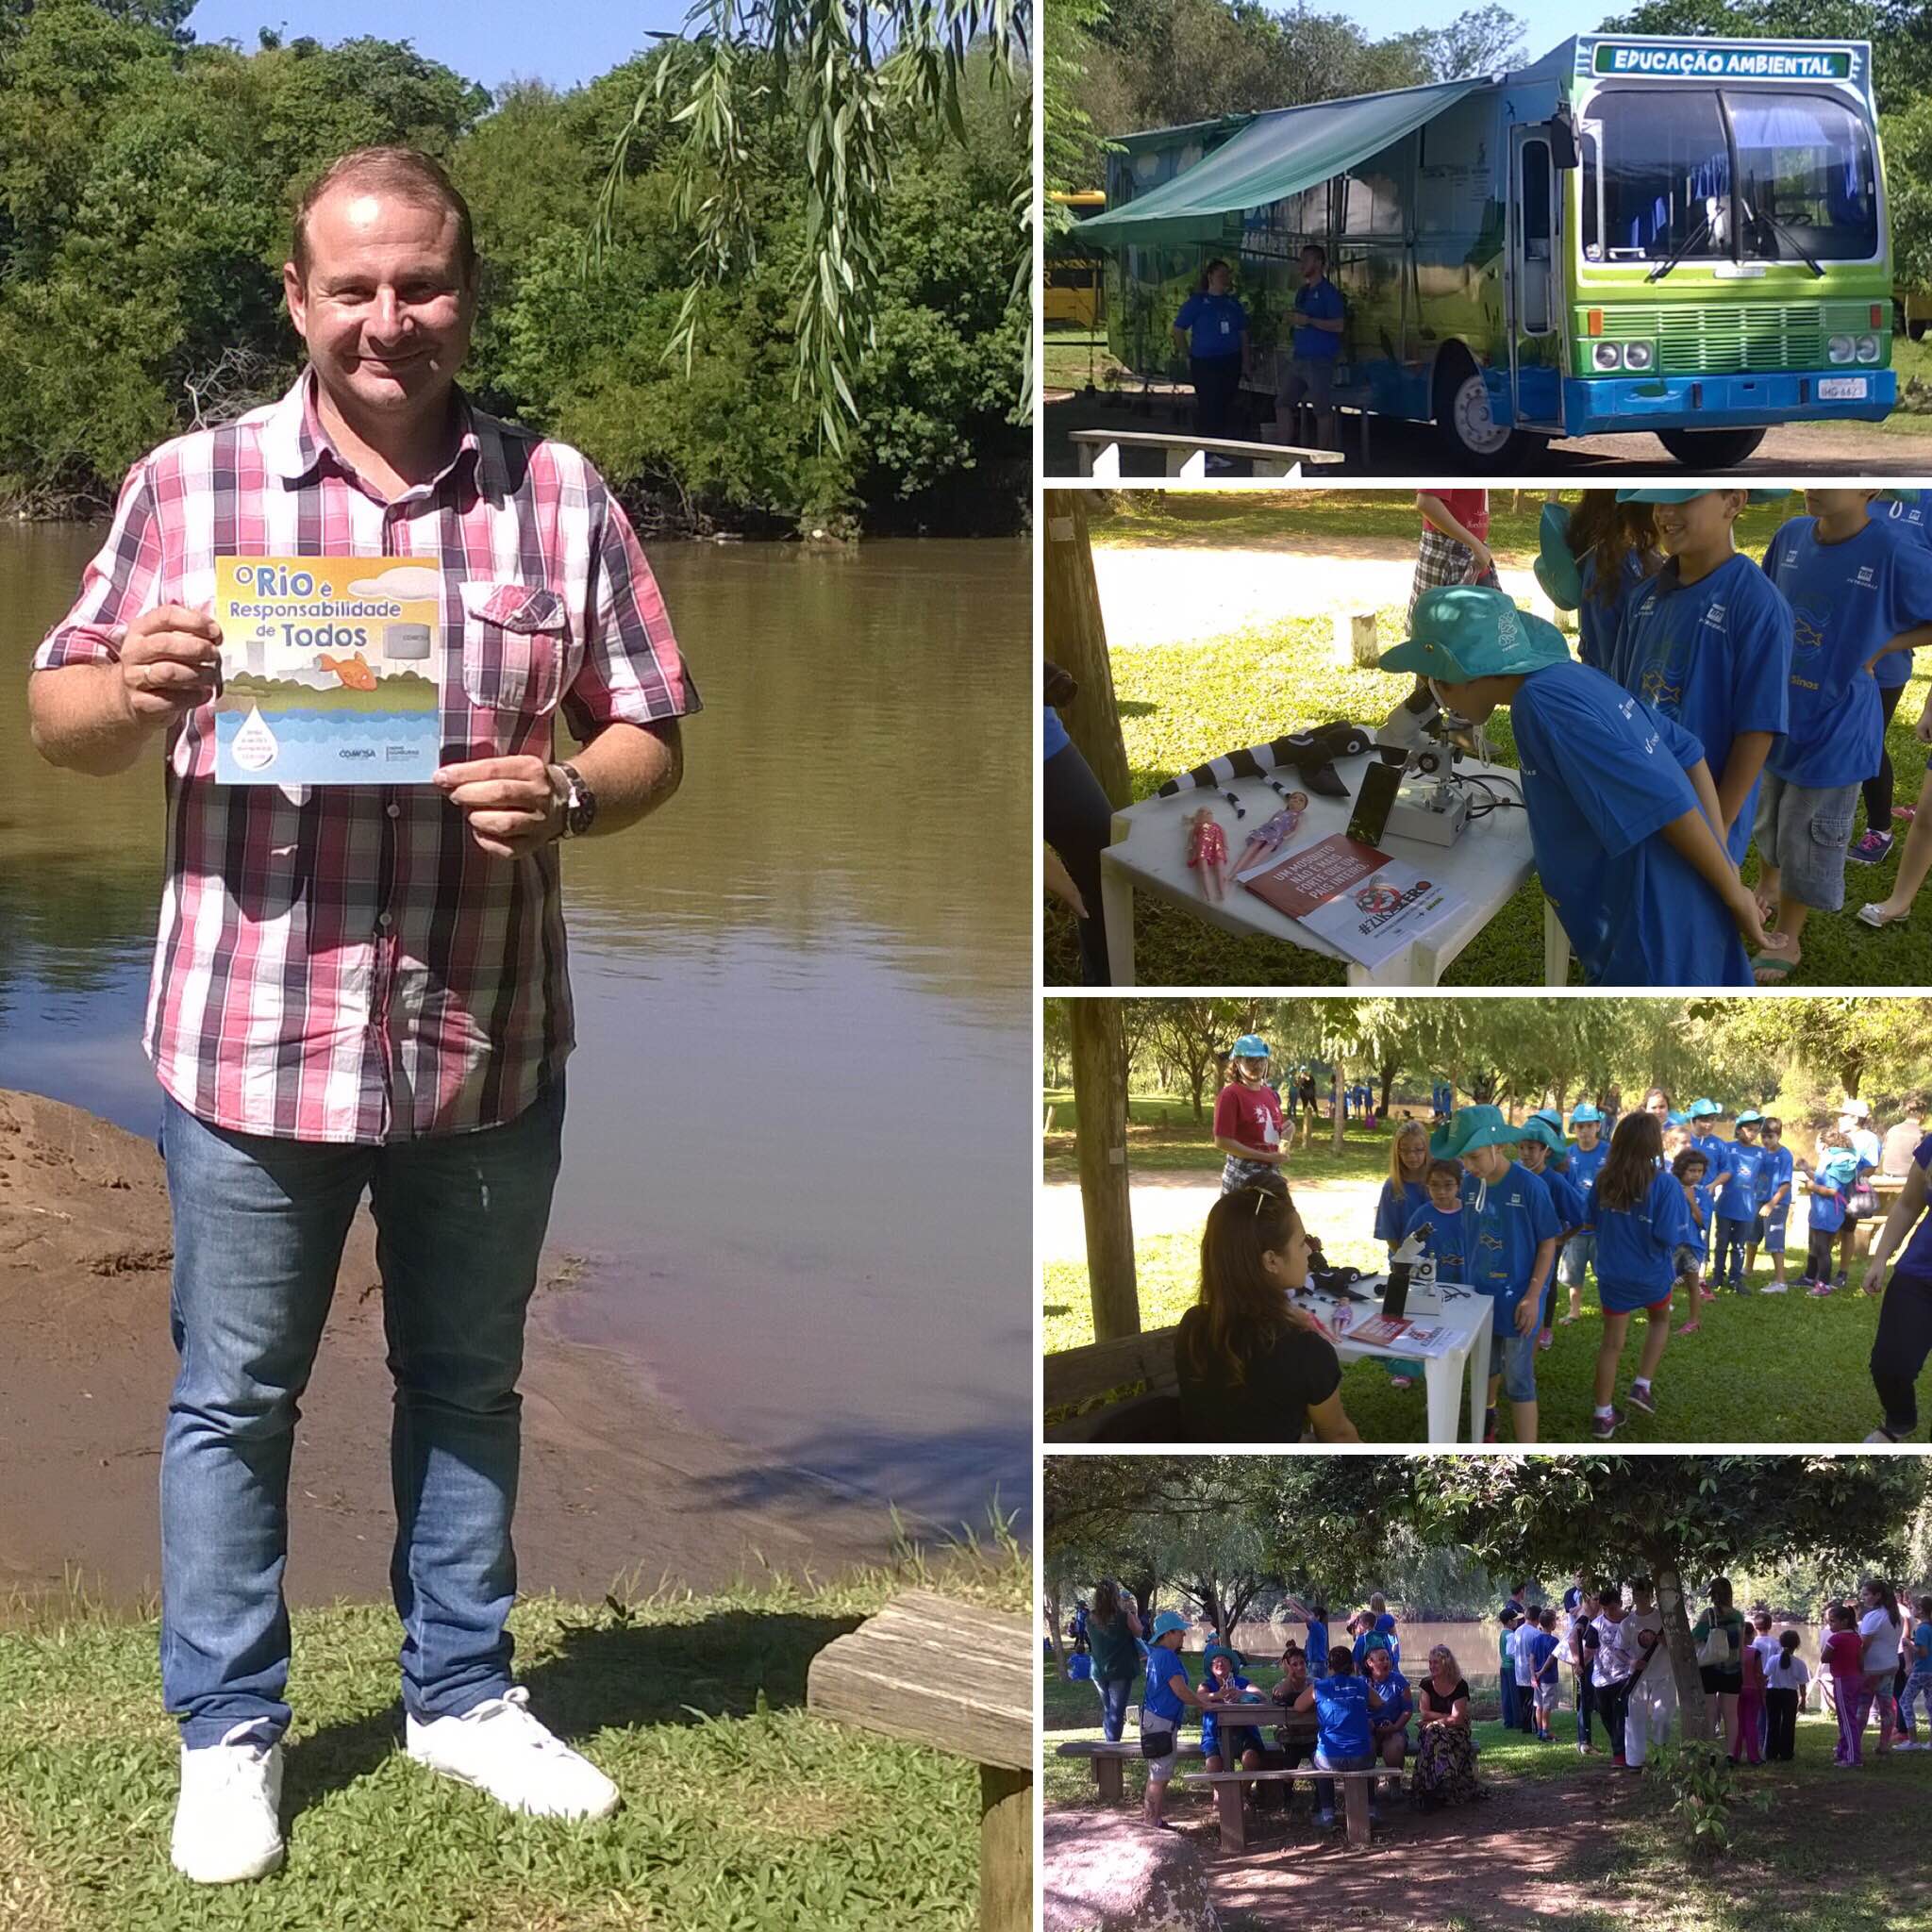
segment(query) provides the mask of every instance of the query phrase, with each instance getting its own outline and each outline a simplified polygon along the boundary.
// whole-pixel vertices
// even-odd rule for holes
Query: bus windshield
[[[1584,150],[1585,256],[1608,261],[1870,259],[1879,253],[1876,174],[1870,128],[1846,105],[1824,95],[1755,90],[1655,88],[1607,90],[1592,101]]]

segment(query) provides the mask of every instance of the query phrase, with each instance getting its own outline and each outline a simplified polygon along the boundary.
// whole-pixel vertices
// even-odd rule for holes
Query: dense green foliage
[[[1008,98],[976,68],[957,130],[912,104],[898,106],[874,340],[855,392],[858,427],[835,453],[796,381],[795,278],[804,244],[804,128],[781,108],[746,125],[743,189],[755,212],[749,252],[701,301],[690,360],[666,353],[690,285],[691,234],[674,210],[683,133],[671,99],[638,116],[598,270],[585,273],[585,246],[612,150],[661,56],[645,55],[567,94],[526,84],[491,94],[398,42],[264,42],[253,52],[184,41],[177,6],[44,0],[0,14],[0,498],[54,509],[102,505],[129,463],[165,436],[279,391],[300,358],[278,291],[291,210],[307,180],[343,149],[374,141],[406,141],[443,158],[472,205],[484,265],[483,309],[465,381],[485,406],[579,444],[647,522],[768,527],[854,521],[876,527],[1012,528],[1023,515],[1027,439],[1017,422],[1027,317],[1012,288],[1010,181],[1025,152]]]

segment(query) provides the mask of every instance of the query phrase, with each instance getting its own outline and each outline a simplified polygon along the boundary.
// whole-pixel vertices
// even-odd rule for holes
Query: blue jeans
[[[167,1100],[161,1132],[175,1230],[170,1326],[180,1359],[161,1454],[162,1613],[160,1661],[164,1698],[190,1749],[214,1744],[235,1726],[253,1721],[265,1742],[286,1730],[290,1630],[282,1591],[292,1437],[355,1210],[366,1188],[376,1224],[390,1366],[396,1382],[391,1466],[397,1520],[391,1585],[405,1632],[401,1654],[405,1707],[421,1720],[460,1714],[508,1689],[512,1645],[505,1625],[517,1582],[510,1533],[519,1466],[522,1337],[560,1159],[564,1094],[559,1081],[513,1123],[474,1133],[372,1146],[297,1142],[216,1129]]]
[[[1745,1284],[1744,1262],[1745,1249],[1752,1237],[1756,1222],[1721,1216],[1717,1220],[1717,1232],[1711,1274],[1712,1284],[1740,1288]]]
[[[1120,1742],[1123,1735],[1125,1715],[1133,1687],[1133,1679],[1117,1678],[1103,1681],[1095,1680],[1102,1707],[1104,1740],[1110,1742]]]

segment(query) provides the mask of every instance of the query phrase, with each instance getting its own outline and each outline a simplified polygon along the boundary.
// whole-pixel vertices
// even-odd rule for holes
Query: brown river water
[[[899,541],[833,551],[773,545],[651,544],[650,554],[707,708],[686,727],[688,775],[678,799],[646,825],[567,852],[565,890],[579,1034],[552,1245],[587,1264],[564,1323],[574,1338],[616,1348],[642,1384],[759,1453],[745,1500],[782,1501],[803,1469],[941,1523],[983,1522],[991,1497],[1023,1507],[1030,1490],[1030,565],[1025,542]],[[3,525],[0,552],[0,1084],[46,1093],[152,1136],[160,1096],[138,1041],[158,903],[162,791],[158,756],[106,781],[51,770],[26,741],[24,688],[32,649],[69,606],[104,527]]]

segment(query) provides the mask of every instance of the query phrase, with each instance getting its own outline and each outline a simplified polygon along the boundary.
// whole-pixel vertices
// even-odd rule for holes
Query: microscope
[[[1466,827],[1471,803],[1470,789],[1456,775],[1456,764],[1467,755],[1488,762],[1488,747],[1478,728],[1448,723],[1425,678],[1418,676],[1411,693],[1392,711],[1374,735],[1379,762],[1370,765],[1356,809],[1374,808],[1382,821],[1367,842],[1388,834],[1447,847],[1453,844]]]

